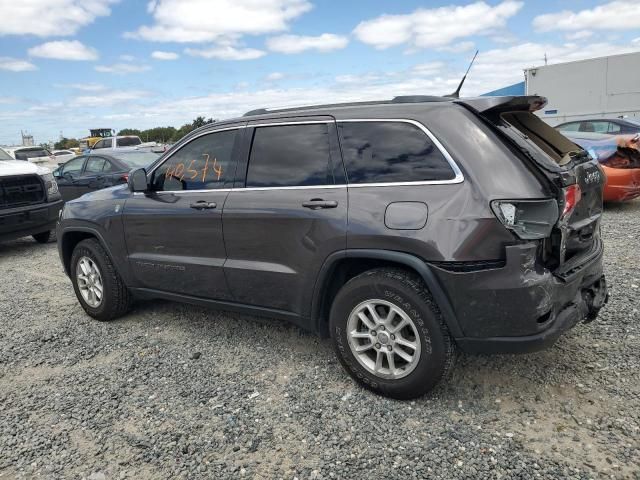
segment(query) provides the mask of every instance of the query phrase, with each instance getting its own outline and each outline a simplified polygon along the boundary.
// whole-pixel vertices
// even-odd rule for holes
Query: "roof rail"
[[[273,110],[262,108],[252,110],[245,113],[243,117],[267,114],[270,113],[282,113],[299,111],[314,110],[335,107],[349,107],[386,104],[403,103],[441,102],[449,102],[453,99],[439,96],[417,95],[410,96],[397,96],[390,100],[364,101],[314,105],[274,109]]]
[[[409,95],[407,96],[397,96],[392,99],[390,103],[412,103],[435,102],[443,102],[452,101],[448,98],[438,96],[420,95]]]

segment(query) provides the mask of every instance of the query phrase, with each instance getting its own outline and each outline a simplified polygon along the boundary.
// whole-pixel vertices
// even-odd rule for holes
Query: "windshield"
[[[32,158],[47,157],[52,154],[47,150],[42,148],[32,148],[30,149],[23,149],[15,151],[15,156],[16,160],[28,160]]]
[[[150,152],[110,152],[110,155],[124,162],[127,166],[131,168],[135,168],[146,167],[156,160],[160,155],[156,153]]]
[[[2,149],[0,147],[0,160],[13,160],[13,158],[7,153]]]

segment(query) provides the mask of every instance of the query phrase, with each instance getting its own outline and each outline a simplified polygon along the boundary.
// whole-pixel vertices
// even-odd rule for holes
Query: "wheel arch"
[[[88,227],[76,227],[62,231],[59,241],[59,245],[60,255],[66,274],[70,275],[70,265],[73,252],[76,246],[83,240],[93,238],[97,240],[109,255],[112,260],[114,258],[107,243],[98,230]]]
[[[314,288],[311,311],[312,322],[315,326],[316,331],[323,336],[328,336],[328,321],[331,304],[337,292],[348,280],[361,273],[370,269],[394,266],[412,271],[422,278],[438,306],[453,337],[462,337],[463,333],[460,327],[449,299],[429,265],[423,260],[411,254],[387,250],[367,249],[352,249],[333,253],[325,261],[320,271]]]

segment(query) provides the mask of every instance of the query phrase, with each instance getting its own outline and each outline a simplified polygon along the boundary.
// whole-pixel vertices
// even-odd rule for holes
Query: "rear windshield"
[[[28,160],[32,158],[43,157],[47,157],[51,155],[49,151],[45,149],[41,148],[34,148],[30,149],[23,149],[15,151],[16,160]]]
[[[0,160],[13,160],[13,158],[7,153],[2,149],[0,147]]]
[[[143,142],[137,137],[124,137],[122,138],[117,138],[117,146],[119,147],[123,147],[139,145]]]
[[[510,125],[528,137],[528,139],[547,154],[557,165],[565,165],[571,161],[569,154],[576,152],[583,152],[580,147],[532,113],[525,111],[515,111],[501,114],[501,118]]]

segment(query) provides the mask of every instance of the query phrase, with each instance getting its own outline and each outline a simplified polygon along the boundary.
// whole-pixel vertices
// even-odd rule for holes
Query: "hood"
[[[48,169],[27,161],[17,160],[4,160],[0,162],[0,177],[32,174],[43,175],[50,173],[50,170]]]

